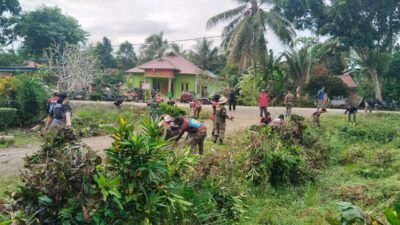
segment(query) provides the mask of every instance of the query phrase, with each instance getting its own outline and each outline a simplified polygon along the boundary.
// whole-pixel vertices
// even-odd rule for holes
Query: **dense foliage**
[[[62,14],[61,9],[57,7],[40,6],[34,11],[26,12],[22,14],[18,21],[14,31],[19,37],[23,38],[23,48],[28,54],[36,56],[42,56],[45,49],[53,46],[60,47],[64,46],[66,43],[73,44],[78,44],[84,42],[86,39],[86,32],[82,30],[77,20],[73,17]]]
[[[36,123],[42,120],[47,114],[46,110],[48,93],[44,87],[43,83],[38,79],[32,76],[28,75],[20,75],[16,83],[16,106],[18,113],[20,124],[28,125]]]
[[[159,104],[160,110],[160,114],[166,114],[174,117],[177,116],[181,116],[186,114],[186,111],[176,106],[171,106],[166,103],[161,103]]]
[[[17,15],[20,13],[21,9],[20,5],[18,0],[1,0],[0,3],[1,7],[0,8],[0,44],[7,44],[16,38],[12,32],[13,25],[16,23],[8,16],[13,15]]]
[[[16,109],[12,108],[0,108],[0,131],[6,130],[4,131],[6,131],[10,124],[12,124],[16,116]]]
[[[327,95],[330,96],[348,96],[349,92],[349,90],[347,86],[336,76],[323,76],[319,77],[311,78],[310,82],[305,90],[310,96],[315,97],[320,89],[322,88],[320,87],[325,87]]]
[[[303,118],[296,115],[292,115],[288,125],[281,128],[272,128],[268,126],[253,126],[249,137],[250,143],[248,159],[249,163],[247,178],[255,185],[259,186],[264,184],[268,181],[272,186],[277,187],[288,184],[295,185],[301,185],[308,181],[313,181],[320,170],[324,168],[324,163],[327,159],[329,149],[319,142],[317,137],[308,132],[308,128],[302,122]]]

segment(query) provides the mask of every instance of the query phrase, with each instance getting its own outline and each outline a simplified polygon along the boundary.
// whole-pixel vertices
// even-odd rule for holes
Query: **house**
[[[182,92],[187,91],[203,95],[211,95],[219,89],[214,86],[222,86],[215,84],[219,82],[212,84],[207,84],[204,82],[204,75],[208,79],[213,79],[218,80],[218,77],[208,71],[203,71],[190,61],[183,57],[178,55],[170,55],[155,59],[143,64],[130,69],[125,72],[132,75],[135,88],[152,89],[158,90],[163,96],[173,96],[177,97],[181,96]],[[211,93],[210,90],[214,90]]]
[[[352,78],[349,73],[345,73],[345,74],[339,76],[339,77],[342,81],[349,89],[353,90],[358,87],[357,86],[356,82],[352,79]]]
[[[26,66],[0,66],[0,76],[11,76],[16,74],[19,73],[33,72],[37,70],[39,66],[48,64],[48,59],[46,58],[39,58],[34,60],[28,61],[28,62]]]
[[[356,83],[352,78],[349,73],[345,73],[337,77],[349,88],[350,92],[348,96],[334,96],[332,97],[330,105],[334,107],[339,107],[344,108],[347,104],[347,102],[352,102],[352,104],[356,105],[360,105],[362,98],[355,93],[355,89],[357,88],[357,84]]]

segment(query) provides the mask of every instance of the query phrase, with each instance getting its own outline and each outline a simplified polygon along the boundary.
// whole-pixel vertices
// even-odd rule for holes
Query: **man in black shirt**
[[[72,124],[72,109],[68,102],[68,98],[66,93],[60,93],[58,96],[57,104],[54,105],[49,114],[48,121],[47,119],[45,130],[52,129],[60,127],[71,128]]]
[[[229,100],[228,98],[229,102],[229,111],[231,111],[233,109],[234,112],[236,109],[236,93],[234,89],[231,89],[229,93],[229,98],[228,96]]]

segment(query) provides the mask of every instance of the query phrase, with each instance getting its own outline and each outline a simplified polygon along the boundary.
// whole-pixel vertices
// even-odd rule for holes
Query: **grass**
[[[122,117],[136,124],[140,123],[141,119],[148,114],[147,108],[131,107],[120,112],[112,108],[103,107],[99,106],[83,107],[79,108],[73,112],[73,126],[78,132],[83,133],[83,137],[106,135],[110,133],[109,127],[112,127],[118,124],[119,118]],[[39,132],[34,132],[27,129],[16,129],[8,132],[8,135],[16,136],[14,143],[4,143],[0,144],[0,148],[15,147],[22,147],[32,145],[39,145],[43,143]]]
[[[12,176],[14,177],[0,178],[0,199],[3,199],[6,195],[7,192],[12,192],[17,190],[18,186],[21,182],[18,176]]]
[[[339,115],[331,116],[324,116],[321,121],[323,126],[312,131],[318,133],[323,141],[332,148],[331,158],[327,167],[318,177],[317,182],[298,188],[288,187],[277,190],[267,187],[252,196],[249,200],[248,214],[239,224],[245,224],[314,225],[327,224],[325,217],[336,217],[337,212],[335,202],[344,201],[352,202],[368,212],[384,221],[384,210],[400,196],[400,169],[399,144],[400,120],[397,115],[387,114],[375,114],[367,116],[358,115],[358,125],[350,127],[351,132],[343,131],[343,127],[349,127],[344,116]],[[367,135],[361,138],[353,135],[357,135],[366,131]],[[396,134],[393,140],[388,141],[384,138],[391,139],[391,131]]]
[[[14,147],[20,147],[30,145],[38,145],[42,143],[39,133],[30,131],[25,129],[18,129],[10,131],[9,131],[7,135],[10,135],[15,136],[15,140],[14,143],[0,143],[0,150],[1,148]]]

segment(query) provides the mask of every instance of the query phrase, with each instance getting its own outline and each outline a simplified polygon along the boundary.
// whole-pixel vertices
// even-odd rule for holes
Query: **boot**
[[[214,136],[213,144],[214,143],[216,143],[218,139],[218,136]]]
[[[223,140],[221,139],[219,139],[219,144],[222,145],[223,145]]]

